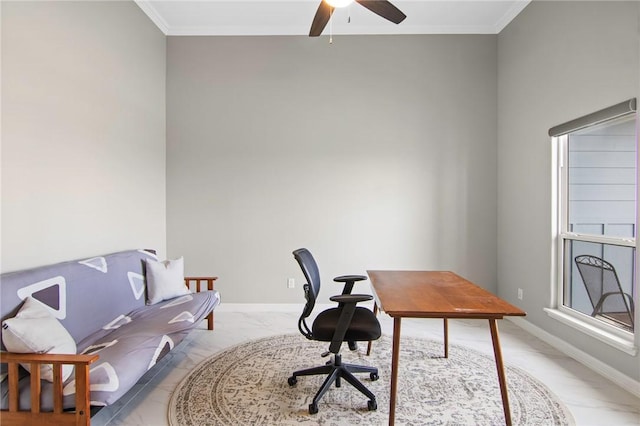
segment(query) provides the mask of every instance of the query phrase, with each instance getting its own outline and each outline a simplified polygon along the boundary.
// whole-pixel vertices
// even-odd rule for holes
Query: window
[[[635,99],[625,102],[554,128],[550,130],[556,154],[556,168],[557,202],[555,206],[556,224],[556,294],[552,316],[568,318],[571,323],[601,336],[610,336],[618,342],[633,343],[637,290],[635,279],[637,198],[636,179],[637,138],[636,134]]]

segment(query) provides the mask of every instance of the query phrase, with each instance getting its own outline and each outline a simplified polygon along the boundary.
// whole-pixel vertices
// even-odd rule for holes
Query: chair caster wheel
[[[314,414],[318,413],[318,407],[316,403],[313,403],[309,405],[309,414]]]
[[[375,381],[379,379],[379,377],[378,373],[370,373],[370,379],[371,381]]]
[[[374,400],[369,400],[367,404],[367,407],[369,411],[373,411],[377,410],[377,402]]]
[[[294,376],[288,378],[288,382],[289,386],[294,386],[297,382],[297,378]]]

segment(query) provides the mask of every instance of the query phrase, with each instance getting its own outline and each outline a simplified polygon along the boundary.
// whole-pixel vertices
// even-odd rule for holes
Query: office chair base
[[[340,354],[336,354],[333,361],[324,365],[294,372],[292,376],[288,378],[288,384],[293,387],[297,382],[297,376],[322,375],[328,375],[323,384],[316,394],[312,402],[309,406],[309,414],[316,414],[318,411],[318,403],[335,381],[336,387],[340,387],[342,378],[370,399],[367,404],[368,411],[372,411],[377,409],[377,403],[374,394],[368,389],[352,374],[367,372],[372,381],[379,380],[378,369],[374,367],[350,364],[342,364]]]

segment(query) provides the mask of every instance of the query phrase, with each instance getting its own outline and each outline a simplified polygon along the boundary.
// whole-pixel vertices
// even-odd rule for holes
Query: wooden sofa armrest
[[[191,281],[196,283],[196,292],[200,292],[203,291],[202,284],[206,283],[207,286],[205,290],[214,290],[214,281],[218,279],[218,277],[184,277],[185,284],[189,289]],[[207,326],[208,330],[214,330],[214,316],[213,311],[207,316]]]
[[[3,423],[15,425],[49,424],[70,425],[90,425],[90,418],[89,365],[98,359],[100,355],[66,354],[40,354],[0,352],[0,363],[8,364],[8,385],[9,411],[2,410]],[[63,413],[63,388],[62,367],[65,363],[74,365],[74,369],[76,388],[76,408],[74,413]],[[53,412],[40,412],[41,395],[40,364],[51,364],[53,371]],[[31,411],[21,411],[19,405],[19,363],[30,363],[30,389]]]

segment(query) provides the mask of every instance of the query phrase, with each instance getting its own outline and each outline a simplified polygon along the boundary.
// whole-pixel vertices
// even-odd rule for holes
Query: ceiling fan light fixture
[[[323,0],[331,6],[335,8],[340,8],[345,7],[351,4],[355,0]]]
[[[309,33],[309,37],[316,37],[320,36],[326,26],[330,21],[335,8],[349,6],[354,0],[321,0],[315,15],[313,19]],[[406,15],[396,7],[388,0],[355,0],[360,5],[372,12],[389,21],[398,24],[406,18]]]

